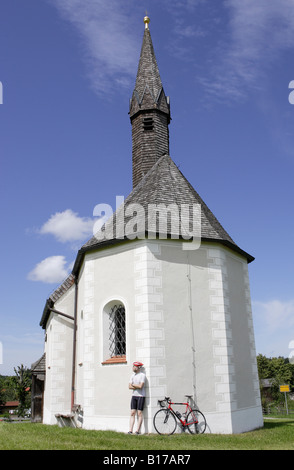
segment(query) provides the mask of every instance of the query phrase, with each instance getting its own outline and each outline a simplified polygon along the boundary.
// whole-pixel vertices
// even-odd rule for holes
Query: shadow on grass
[[[264,421],[264,428],[259,428],[262,429],[275,429],[287,426],[293,426],[294,422],[294,420],[293,419],[279,418],[266,418]]]

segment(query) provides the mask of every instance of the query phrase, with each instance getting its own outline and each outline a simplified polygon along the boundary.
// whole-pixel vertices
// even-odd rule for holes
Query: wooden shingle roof
[[[164,155],[159,159],[141,181],[133,190],[124,202],[96,235],[91,238],[80,250],[80,256],[86,251],[98,248],[128,239],[132,239],[132,234],[134,230],[134,218],[136,215],[138,223],[135,229],[138,238],[148,238],[148,234],[155,234],[160,236],[160,228],[157,220],[155,225],[151,224],[148,215],[150,205],[159,207],[161,204],[167,207],[174,204],[178,207],[180,216],[182,207],[188,204],[190,208],[194,204],[200,205],[201,209],[201,240],[205,241],[218,242],[229,247],[243,255],[249,262],[253,261],[253,257],[239,248],[204,202],[200,196],[180,171],[169,155]],[[169,217],[167,227],[167,238],[182,238],[180,230],[177,234],[172,221]],[[75,272],[79,263],[79,255],[78,257],[73,272]],[[143,209],[140,213],[136,213],[136,208]],[[140,216],[144,219],[141,225]],[[192,217],[191,210],[188,217]],[[109,237],[112,231],[114,236]],[[190,227],[193,221],[190,219]]]
[[[54,290],[46,301],[42,316],[40,321],[40,325],[44,328],[45,327],[51,311],[50,309],[53,308],[55,302],[65,294],[73,285],[75,281],[75,277],[73,273],[70,273],[68,277]]]
[[[62,283],[50,296],[49,298],[55,303],[64,293],[68,291],[70,287],[74,284],[75,279],[73,275],[71,273]]]
[[[35,374],[35,375],[45,373],[46,367],[46,354],[44,353],[41,357],[40,359],[39,359],[31,365],[31,372]]]
[[[163,87],[155,54],[150,32],[149,29],[145,29],[143,39],[138,67],[135,85],[130,105],[130,116],[134,115],[136,112],[155,107],[168,114],[170,113],[166,98],[164,94]]]

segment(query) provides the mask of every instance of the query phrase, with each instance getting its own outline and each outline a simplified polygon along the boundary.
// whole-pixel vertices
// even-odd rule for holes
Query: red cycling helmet
[[[143,365],[143,363],[136,361],[138,362],[134,362],[133,365],[133,366],[141,368]]]

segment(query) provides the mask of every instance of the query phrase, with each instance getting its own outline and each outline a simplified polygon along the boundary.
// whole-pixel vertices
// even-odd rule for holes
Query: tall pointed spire
[[[164,154],[169,154],[169,136],[168,125],[170,121],[170,113],[169,100],[165,95],[155,55],[149,28],[150,18],[146,15],[144,18],[145,27],[139,63],[135,86],[130,104],[130,117],[132,125],[133,143],[133,186],[135,187],[142,178],[152,167],[157,160]]]

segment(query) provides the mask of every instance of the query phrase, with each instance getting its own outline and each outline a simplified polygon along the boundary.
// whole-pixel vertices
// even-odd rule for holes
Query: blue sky
[[[0,374],[13,374],[13,367],[23,364],[29,367],[43,352],[44,333],[39,324],[46,299],[70,271],[78,249],[92,235],[93,211],[96,204],[105,203],[115,207],[115,195],[128,195],[131,190],[131,127],[128,114],[129,99],[133,91],[144,28],[143,19],[146,8],[151,19],[150,28],[165,92],[171,98],[170,155],[239,246],[257,258],[249,267],[257,354],[290,356],[289,343],[294,340],[294,291],[293,234],[294,107],[289,100],[289,84],[294,78],[293,58],[294,2],[287,0],[229,0],[223,1],[193,0],[124,0],[2,0],[0,10],[0,79],[3,89],[3,102],[0,106],[1,238]]]

